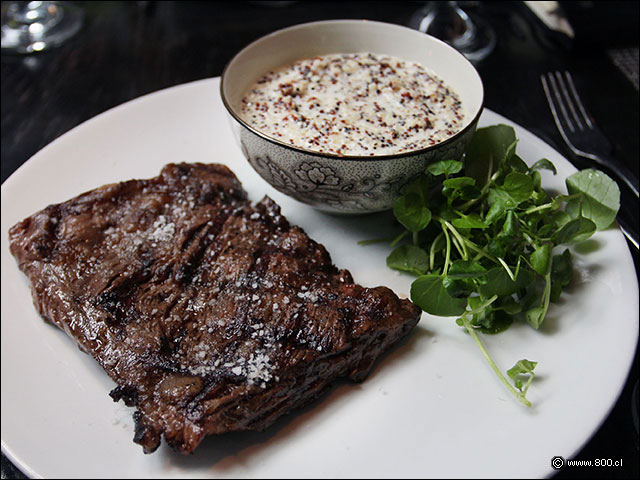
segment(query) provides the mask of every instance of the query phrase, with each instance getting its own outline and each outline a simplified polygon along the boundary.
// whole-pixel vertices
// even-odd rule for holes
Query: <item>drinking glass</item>
[[[489,55],[494,49],[496,42],[496,33],[489,23],[478,15],[469,13],[457,1],[449,1],[443,2],[433,1],[428,2],[413,15],[409,23],[410,27],[439,38],[452,46],[462,53],[474,64],[478,63]]]
[[[59,45],[79,31],[82,25],[84,16],[80,8],[67,2],[45,1],[14,1],[12,2],[2,2],[1,11],[1,45],[3,52],[12,52],[25,54],[45,50]]]

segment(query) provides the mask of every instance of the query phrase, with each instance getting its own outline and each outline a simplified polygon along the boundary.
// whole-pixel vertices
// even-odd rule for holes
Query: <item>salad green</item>
[[[559,252],[557,247],[587,240],[594,232],[611,226],[619,208],[620,194],[617,184],[603,173],[592,169],[577,172],[566,179],[567,193],[553,196],[542,187],[540,169],[556,173],[556,167],[547,159],[541,159],[529,166],[516,154],[517,141],[514,129],[503,124],[477,129],[465,156],[465,169],[461,161],[447,160],[431,164],[422,175],[406,186],[394,206],[394,216],[404,229],[391,243],[393,250],[386,259],[388,267],[418,276],[411,286],[411,300],[426,312],[438,316],[456,316],[456,322],[472,336],[494,371],[509,390],[525,405],[531,405],[526,397],[537,363],[523,358],[506,372],[510,382],[495,364],[482,343],[479,334],[492,334],[504,331],[515,321],[525,321],[536,330],[543,324],[551,303],[558,300],[564,288],[571,283],[573,268],[570,250],[566,248]]]

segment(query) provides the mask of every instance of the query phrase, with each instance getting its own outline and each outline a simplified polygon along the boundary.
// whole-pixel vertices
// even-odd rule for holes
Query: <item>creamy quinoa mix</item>
[[[443,81],[420,65],[393,57],[368,53],[334,54],[306,59],[267,73],[252,86],[242,100],[241,117],[249,124],[266,135],[297,147],[323,153],[352,156],[367,156],[395,154],[424,148],[445,140],[461,130],[463,124],[464,112],[459,98]]]

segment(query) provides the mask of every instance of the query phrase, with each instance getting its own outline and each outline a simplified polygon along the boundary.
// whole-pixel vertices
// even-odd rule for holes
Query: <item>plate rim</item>
[[[20,176],[29,175],[29,170],[37,167],[40,158],[45,158],[50,150],[56,147],[57,143],[67,141],[68,137],[75,135],[79,130],[92,127],[95,123],[120,111],[135,105],[150,101],[155,97],[166,95],[201,84],[208,83],[214,85],[220,81],[220,77],[213,77],[176,85],[135,98],[107,110],[77,125],[55,139],[33,155],[9,176],[1,185],[3,204],[8,191],[12,188],[14,183],[20,181]],[[602,413],[601,417],[588,437],[584,438],[572,454],[574,455],[581,450],[593,437],[607,419],[618,402],[628,380],[635,357],[633,355],[629,360],[625,372],[625,378],[606,412]],[[21,460],[20,455],[15,453],[8,444],[3,434],[1,441],[2,451],[12,463],[30,478],[43,478],[29,464]],[[534,133],[500,114],[484,107],[483,114],[487,112],[498,117],[501,121],[505,121],[521,132],[525,132],[537,141],[551,149],[569,164],[573,170],[578,171],[566,157]],[[635,279],[635,297],[631,301],[635,300],[636,307],[638,302],[638,284],[636,271]],[[638,329],[636,325],[635,336],[636,350],[638,343]],[[623,254],[631,258],[631,253],[627,247]],[[616,227],[618,236],[624,241],[621,231]],[[547,477],[556,472],[547,468]]]

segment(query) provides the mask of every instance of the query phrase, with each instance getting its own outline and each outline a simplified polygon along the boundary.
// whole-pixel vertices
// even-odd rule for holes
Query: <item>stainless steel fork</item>
[[[596,125],[594,120],[588,113],[576,89],[570,73],[566,71],[562,73],[558,71],[541,75],[541,82],[556,125],[563,139],[572,152],[576,155],[593,161],[603,166],[617,176],[617,180],[627,185],[637,198],[639,197],[638,180],[632,172],[622,163],[611,156],[612,147],[609,141]]]
[[[575,155],[592,161],[604,167],[617,177],[618,183],[626,185],[638,200],[639,194],[637,177],[622,163],[611,156],[612,147],[609,141],[596,125],[594,120],[588,113],[576,89],[572,78],[569,72],[556,72],[541,75],[541,80],[544,92],[558,130],[568,147]],[[630,220],[620,212],[617,218],[622,231],[637,250],[639,247],[637,224],[637,220]],[[637,209],[632,208],[631,215],[637,217]]]

